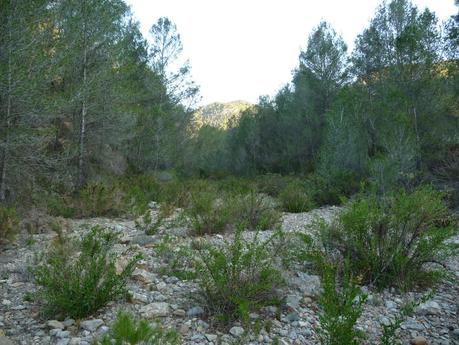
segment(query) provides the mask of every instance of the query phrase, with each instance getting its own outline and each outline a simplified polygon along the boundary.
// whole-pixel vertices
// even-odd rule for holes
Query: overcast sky
[[[183,56],[190,59],[193,79],[201,86],[202,104],[220,101],[245,100],[255,103],[260,95],[271,95],[291,79],[291,71],[297,66],[300,49],[305,47],[310,30],[322,20],[328,21],[343,37],[351,50],[355,38],[367,25],[381,0],[143,0],[127,0],[136,18],[141,24],[143,34],[148,38],[148,29],[156,22],[159,17],[166,16],[176,24],[184,46]],[[413,0],[415,4],[422,9],[426,7],[434,11],[441,20],[445,20],[458,11],[453,0]]]

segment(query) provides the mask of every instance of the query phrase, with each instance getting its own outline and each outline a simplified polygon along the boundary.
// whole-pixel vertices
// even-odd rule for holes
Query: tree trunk
[[[86,92],[87,94],[87,49],[86,26],[86,18],[84,18],[83,23],[83,68],[82,103],[81,118],[79,136],[79,145],[78,168],[78,176],[77,187],[80,188],[84,185],[85,180],[84,173],[84,164],[85,142],[86,127],[87,105]],[[86,16],[86,7],[84,2],[83,7],[83,15]]]
[[[7,92],[7,106],[5,124],[4,122],[5,130],[5,135],[3,143],[4,147],[3,147],[1,167],[0,194],[0,201],[5,201],[6,197],[7,184],[6,180],[7,172],[8,158],[8,154],[9,134],[11,113],[12,101],[12,66],[11,55],[12,51],[11,47],[12,41],[11,12],[8,17],[8,51]]]

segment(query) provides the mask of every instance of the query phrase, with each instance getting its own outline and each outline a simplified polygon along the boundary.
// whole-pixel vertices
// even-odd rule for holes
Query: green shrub
[[[341,172],[337,172],[332,175],[328,176],[313,175],[309,176],[305,183],[308,191],[312,194],[314,202],[319,206],[326,205],[340,205],[343,200],[358,192],[360,187],[360,180],[354,173],[342,171]]]
[[[242,195],[249,194],[253,189],[253,184],[250,180],[238,177],[230,176],[218,181],[217,180],[218,189],[223,192],[227,194],[236,195]]]
[[[266,198],[253,191],[245,195],[232,195],[221,192],[214,186],[208,186],[197,191],[190,192],[190,203],[185,211],[191,221],[194,232],[199,235],[205,234],[220,233],[229,229],[233,229],[236,225],[243,224],[250,229],[265,230],[270,228],[277,224],[280,218],[280,214],[271,206]]]
[[[155,201],[159,200],[161,186],[157,181],[154,176],[148,175],[137,175],[126,178],[120,179],[118,183],[125,194],[126,204],[130,205],[132,210],[135,215],[140,215],[145,213],[148,209],[148,205],[151,201]]]
[[[111,327],[110,333],[101,339],[96,341],[96,345],[122,345],[126,344],[133,345],[168,345],[179,344],[179,337],[176,331],[172,330],[164,330],[161,326],[156,324],[152,325],[146,320],[141,319],[139,320],[129,313],[124,311],[119,311]]]
[[[9,240],[13,239],[16,233],[19,222],[18,215],[15,208],[13,207],[0,206],[0,244],[4,240]]]
[[[261,241],[256,234],[250,242],[242,238],[242,227],[238,227],[232,242],[226,242],[222,245],[209,245],[199,252],[195,265],[198,283],[204,300],[210,312],[224,321],[228,321],[238,318],[246,318],[249,312],[264,306],[276,304],[278,300],[274,291],[283,284],[280,271],[274,265],[275,256],[269,249],[276,235],[265,241]]]
[[[69,218],[75,217],[77,213],[77,209],[74,205],[74,200],[67,196],[63,195],[50,195],[46,200],[46,206],[48,213],[52,216],[60,217]]]
[[[446,241],[458,232],[457,224],[452,221],[450,214],[442,199],[442,195],[429,187],[422,187],[410,193],[403,191],[386,198],[380,199],[373,196],[360,198],[350,203],[338,218],[329,226],[323,226],[322,233],[325,245],[338,250],[344,258],[350,258],[350,269],[355,276],[361,276],[362,282],[373,284],[381,288],[389,286],[397,286],[403,288],[409,288],[416,284],[434,282],[444,271],[436,266],[426,270],[425,263],[439,263],[445,258],[457,253],[457,246]]]
[[[351,276],[346,271],[343,275],[340,287],[337,282],[336,268],[330,266],[322,267],[322,281],[323,292],[319,299],[321,310],[319,317],[320,325],[318,334],[322,345],[358,345],[364,335],[355,328],[357,320],[361,316],[366,298],[366,296],[361,294],[359,289],[355,284]]]
[[[290,179],[277,174],[266,174],[264,175],[256,176],[255,183],[258,191],[266,194],[273,197],[278,197],[280,193],[284,190],[287,185]]]
[[[243,224],[251,230],[264,230],[271,229],[280,222],[280,213],[272,206],[267,198],[258,194],[253,190],[248,193],[248,194],[230,198],[226,202],[232,210],[231,221],[234,226],[238,224]]]
[[[232,213],[224,194],[222,199],[217,197],[222,196],[213,188],[207,188],[199,191],[193,192],[190,195],[190,203],[185,212],[190,219],[192,228],[195,234],[199,235],[206,234],[221,233],[226,229],[231,222]]]
[[[114,184],[106,182],[90,182],[81,190],[80,190],[78,199],[80,216],[85,217],[112,216],[117,216],[126,212],[126,207],[123,202],[123,195],[120,189]]]
[[[287,212],[298,213],[302,212],[306,212],[314,208],[314,204],[311,198],[306,191],[304,184],[299,181],[293,181],[289,183],[279,195],[279,199],[281,203],[283,210]]]
[[[137,256],[130,260],[127,266],[118,274],[115,268],[115,262],[117,258],[112,252],[112,248],[117,241],[117,234],[109,230],[96,226],[89,230],[82,239],[73,244],[63,235],[61,230],[56,229],[58,234],[56,244],[43,254],[40,261],[32,270],[36,283],[40,288],[38,295],[45,302],[45,312],[53,314],[57,313],[76,318],[84,317],[92,313],[105,305],[110,301],[121,296],[125,293],[125,286],[134,269],[137,262],[140,258]]]

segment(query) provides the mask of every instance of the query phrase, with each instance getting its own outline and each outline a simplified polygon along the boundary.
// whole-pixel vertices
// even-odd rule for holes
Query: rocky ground
[[[174,218],[165,224],[157,235],[149,236],[137,228],[132,220],[94,219],[68,221],[68,232],[76,234],[83,231],[81,226],[99,224],[121,232],[122,236],[115,250],[126,258],[138,250],[144,254],[144,258],[139,264],[129,285],[130,297],[127,301],[114,302],[85,320],[50,320],[42,318],[38,303],[30,301],[30,293],[36,290],[27,268],[33,261],[34,256],[49,244],[55,235],[49,231],[32,235],[22,234],[18,236],[17,243],[0,248],[0,345],[21,344],[43,344],[76,345],[91,344],[94,338],[108,331],[118,309],[122,308],[133,311],[137,315],[150,319],[158,319],[167,327],[173,327],[180,333],[183,344],[272,344],[319,344],[316,332],[318,321],[317,295],[320,290],[319,277],[302,272],[289,272],[289,286],[282,291],[285,299],[283,308],[269,307],[249,316],[258,327],[249,328],[237,323],[225,329],[216,329],[206,316],[202,305],[197,301],[197,287],[192,281],[185,281],[163,274],[168,270],[167,250],[178,247],[191,241],[187,228]],[[459,287],[445,281],[436,291],[430,300],[418,307],[415,314],[402,323],[399,336],[405,345],[417,337],[425,337],[430,345],[459,345]],[[369,296],[362,316],[357,326],[369,336],[364,343],[378,344],[382,324],[389,324],[397,315],[407,298],[419,299],[424,293],[416,292],[401,295],[394,290],[379,293],[366,290]],[[340,209],[331,207],[300,214],[283,214],[282,231],[307,231],[316,215],[330,220]],[[446,262],[448,268],[459,278],[459,258],[455,257]],[[223,239],[222,234],[204,239],[218,241]],[[269,236],[271,232],[265,232],[262,236]]]

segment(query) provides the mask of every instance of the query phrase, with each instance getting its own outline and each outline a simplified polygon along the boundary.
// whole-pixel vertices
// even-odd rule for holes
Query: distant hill
[[[217,102],[204,106],[198,109],[194,114],[194,120],[197,126],[200,127],[205,124],[215,127],[219,128],[226,129],[231,126],[231,122],[236,122],[244,111],[255,106],[249,102],[243,101],[233,101],[231,102],[223,103]]]

